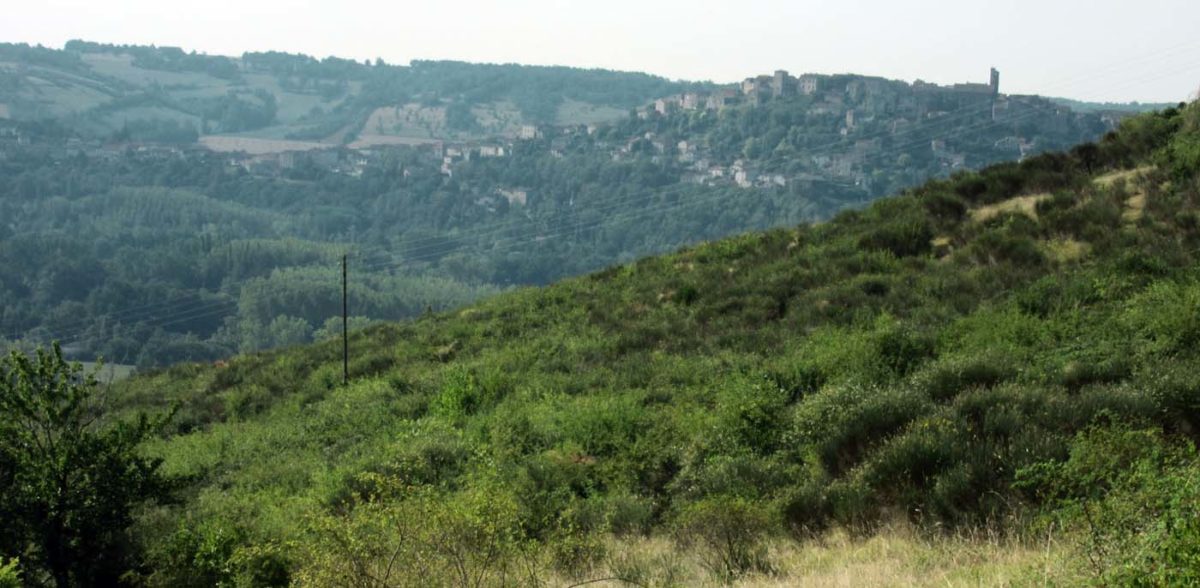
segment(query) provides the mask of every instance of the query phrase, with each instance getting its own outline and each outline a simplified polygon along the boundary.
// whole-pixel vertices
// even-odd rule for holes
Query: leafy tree
[[[166,499],[172,483],[159,472],[160,460],[141,456],[137,447],[162,424],[142,416],[134,422],[104,422],[100,415],[102,397],[96,394],[98,383],[93,374],[85,374],[81,365],[65,361],[57,344],[49,351],[38,350],[33,357],[14,351],[0,362],[0,520],[5,520],[5,532],[0,535],[0,557],[20,557],[29,582],[68,586],[83,584],[112,585],[133,565],[131,544],[125,531],[131,526],[133,507],[146,502]]]

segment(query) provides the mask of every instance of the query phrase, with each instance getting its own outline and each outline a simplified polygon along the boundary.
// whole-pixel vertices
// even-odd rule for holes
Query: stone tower
[[[999,95],[999,82],[1000,76],[999,72],[996,68],[992,67],[990,70],[990,85],[993,95]]]

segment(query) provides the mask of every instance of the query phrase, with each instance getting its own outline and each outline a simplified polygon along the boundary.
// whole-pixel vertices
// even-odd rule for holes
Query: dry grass
[[[1053,262],[1060,263],[1068,263],[1080,260],[1087,256],[1091,250],[1089,244],[1072,239],[1065,238],[1063,239],[1054,239],[1041,242],[1040,247],[1044,255]]]
[[[768,557],[777,570],[775,574],[758,574],[743,578],[731,585],[743,588],[822,587],[1023,586],[1075,585],[1085,581],[1066,548],[1052,538],[1043,545],[1033,545],[1014,540],[987,536],[923,537],[906,524],[886,528],[868,538],[857,538],[843,531],[833,531],[819,540],[803,543],[781,538],[771,541]],[[588,586],[716,587],[725,585],[709,573],[696,553],[682,550],[665,538],[611,539],[604,563],[577,579],[553,578],[547,586],[569,586],[589,579],[612,578]]]
[[[977,208],[971,211],[971,218],[976,222],[983,222],[1003,213],[1012,213],[1023,214],[1034,220],[1038,219],[1036,208],[1038,202],[1049,199],[1052,195],[1044,193],[1014,197],[1007,200]]]
[[[1147,197],[1145,193],[1139,191],[1131,196],[1125,203],[1126,207],[1122,213],[1122,220],[1127,223],[1133,224],[1143,216],[1145,210]]]
[[[1118,180],[1124,180],[1129,181],[1136,177],[1154,169],[1154,166],[1143,166],[1128,170],[1121,170],[1113,172],[1096,177],[1093,181],[1098,187],[1109,187]]]
[[[1143,166],[1132,169],[1116,171],[1095,178],[1094,184],[1101,188],[1108,188],[1119,182],[1129,185],[1135,183],[1135,181],[1154,169],[1154,166]],[[1135,190],[1125,202],[1125,208],[1122,214],[1123,221],[1128,224],[1136,223],[1144,214],[1146,203],[1146,193],[1141,190]]]

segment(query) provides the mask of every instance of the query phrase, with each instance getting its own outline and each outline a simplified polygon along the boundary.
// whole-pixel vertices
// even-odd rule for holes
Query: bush
[[[787,493],[782,501],[781,512],[785,527],[795,536],[800,539],[815,537],[828,528],[829,519],[832,513],[827,489],[824,483],[817,481],[809,481],[793,489]]]
[[[529,553],[521,535],[516,503],[512,494],[491,480],[479,480],[469,491],[446,495],[417,492],[398,502],[376,502],[360,504],[345,516],[320,516],[310,520],[300,568],[294,576],[295,585],[320,587],[333,585],[422,587],[523,586],[529,578],[520,572]]]
[[[883,505],[880,501],[878,495],[861,476],[849,476],[835,481],[828,487],[827,494],[828,507],[831,519],[855,534],[868,534],[879,519]]]
[[[786,438],[793,451],[814,450],[827,470],[834,474],[849,470],[872,448],[930,409],[930,404],[924,395],[910,388],[884,388],[850,385],[825,387],[819,394],[808,397],[796,407],[792,429]]]
[[[1169,430],[1183,432],[1191,435],[1195,438],[1200,435],[1200,381],[1197,377],[1198,364],[1193,361],[1185,362],[1170,361],[1160,364],[1157,369],[1149,370],[1138,378],[1138,383],[1149,391],[1159,413],[1159,422]]]
[[[1044,257],[1036,242],[1032,237],[1021,234],[1017,231],[1009,230],[1008,226],[986,230],[975,238],[966,249],[968,257],[979,265],[993,265],[999,262],[1006,262],[1021,266],[1038,266],[1044,262]]]
[[[151,586],[194,588],[232,585],[236,571],[231,561],[239,543],[246,539],[241,531],[222,524],[210,522],[202,523],[183,522],[169,538],[152,549],[151,558],[155,565],[155,571],[148,581]]]
[[[737,381],[728,386],[721,394],[717,409],[718,421],[716,436],[717,441],[725,443],[730,448],[745,448],[759,455],[770,454],[780,447],[787,417],[785,409],[789,401],[789,395],[786,391],[767,382],[749,382]]]
[[[169,499],[175,483],[160,471],[161,460],[148,457],[141,444],[155,436],[165,421],[153,422],[143,415],[133,422],[97,416],[105,401],[94,373],[85,374],[80,363],[67,363],[57,343],[48,351],[38,350],[33,358],[15,350],[0,360],[0,519],[5,527],[0,536],[0,555],[21,557],[25,573],[49,576],[57,586],[114,583],[134,565],[138,555],[128,541],[127,530],[133,525],[135,512],[144,506]]]
[[[918,220],[900,220],[889,223],[864,235],[859,241],[859,247],[866,250],[886,250],[898,257],[918,256],[928,254],[932,249],[933,230],[923,218]]]
[[[23,585],[19,565],[18,559],[10,559],[0,558],[0,588],[19,588]]]
[[[1099,361],[1070,361],[1063,368],[1059,382],[1070,391],[1075,392],[1088,385],[1122,382],[1132,375],[1132,368],[1127,357],[1114,357]]]
[[[1200,456],[1193,445],[1174,442],[1156,430],[1097,426],[1081,432],[1071,444],[1070,456],[1066,461],[1041,463],[1019,471],[1017,485],[1048,504],[1047,518],[1064,527],[1086,557],[1099,584],[1106,585],[1135,586],[1191,586],[1200,583],[1200,465]]]
[[[922,196],[922,202],[926,210],[933,216],[939,220],[945,222],[959,221],[966,215],[967,206],[963,199],[954,194],[947,193],[940,190],[936,190]]]
[[[769,560],[764,540],[766,533],[770,528],[770,517],[758,503],[738,498],[714,498],[690,505],[681,514],[677,523],[676,538],[683,548],[694,548],[706,569],[722,582],[729,583],[752,572],[763,573],[774,573],[774,567]]]
[[[934,354],[934,342],[932,338],[908,328],[896,325],[878,334],[876,343],[879,357],[885,366],[897,376],[905,376]]]
[[[430,413],[452,420],[458,420],[484,409],[492,407],[511,390],[511,384],[499,371],[489,371],[481,373],[459,366],[455,366],[446,371],[440,392],[433,399],[430,404]]]
[[[916,386],[923,390],[935,401],[946,401],[952,399],[960,393],[973,388],[989,388],[1016,376],[1016,370],[1010,359],[998,354],[987,355],[954,356],[940,360],[918,374],[914,378]]]

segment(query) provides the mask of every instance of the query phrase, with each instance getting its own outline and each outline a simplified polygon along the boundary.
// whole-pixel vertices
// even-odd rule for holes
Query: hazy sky
[[[1193,0],[886,0],[788,1],[776,0],[508,0],[374,1],[358,0],[9,0],[0,19],[0,41],[38,43],[56,47],[73,38],[113,43],[171,45],[213,54],[239,55],[244,51],[277,50],[404,63],[414,58],[566,65],[644,71],[671,77],[726,82],[777,69],[827,73],[848,72],[940,82],[986,81],[988,68],[994,65],[1002,71],[1002,92],[1038,93],[1094,100],[1179,101],[1194,93],[1200,85],[1200,2]]]

